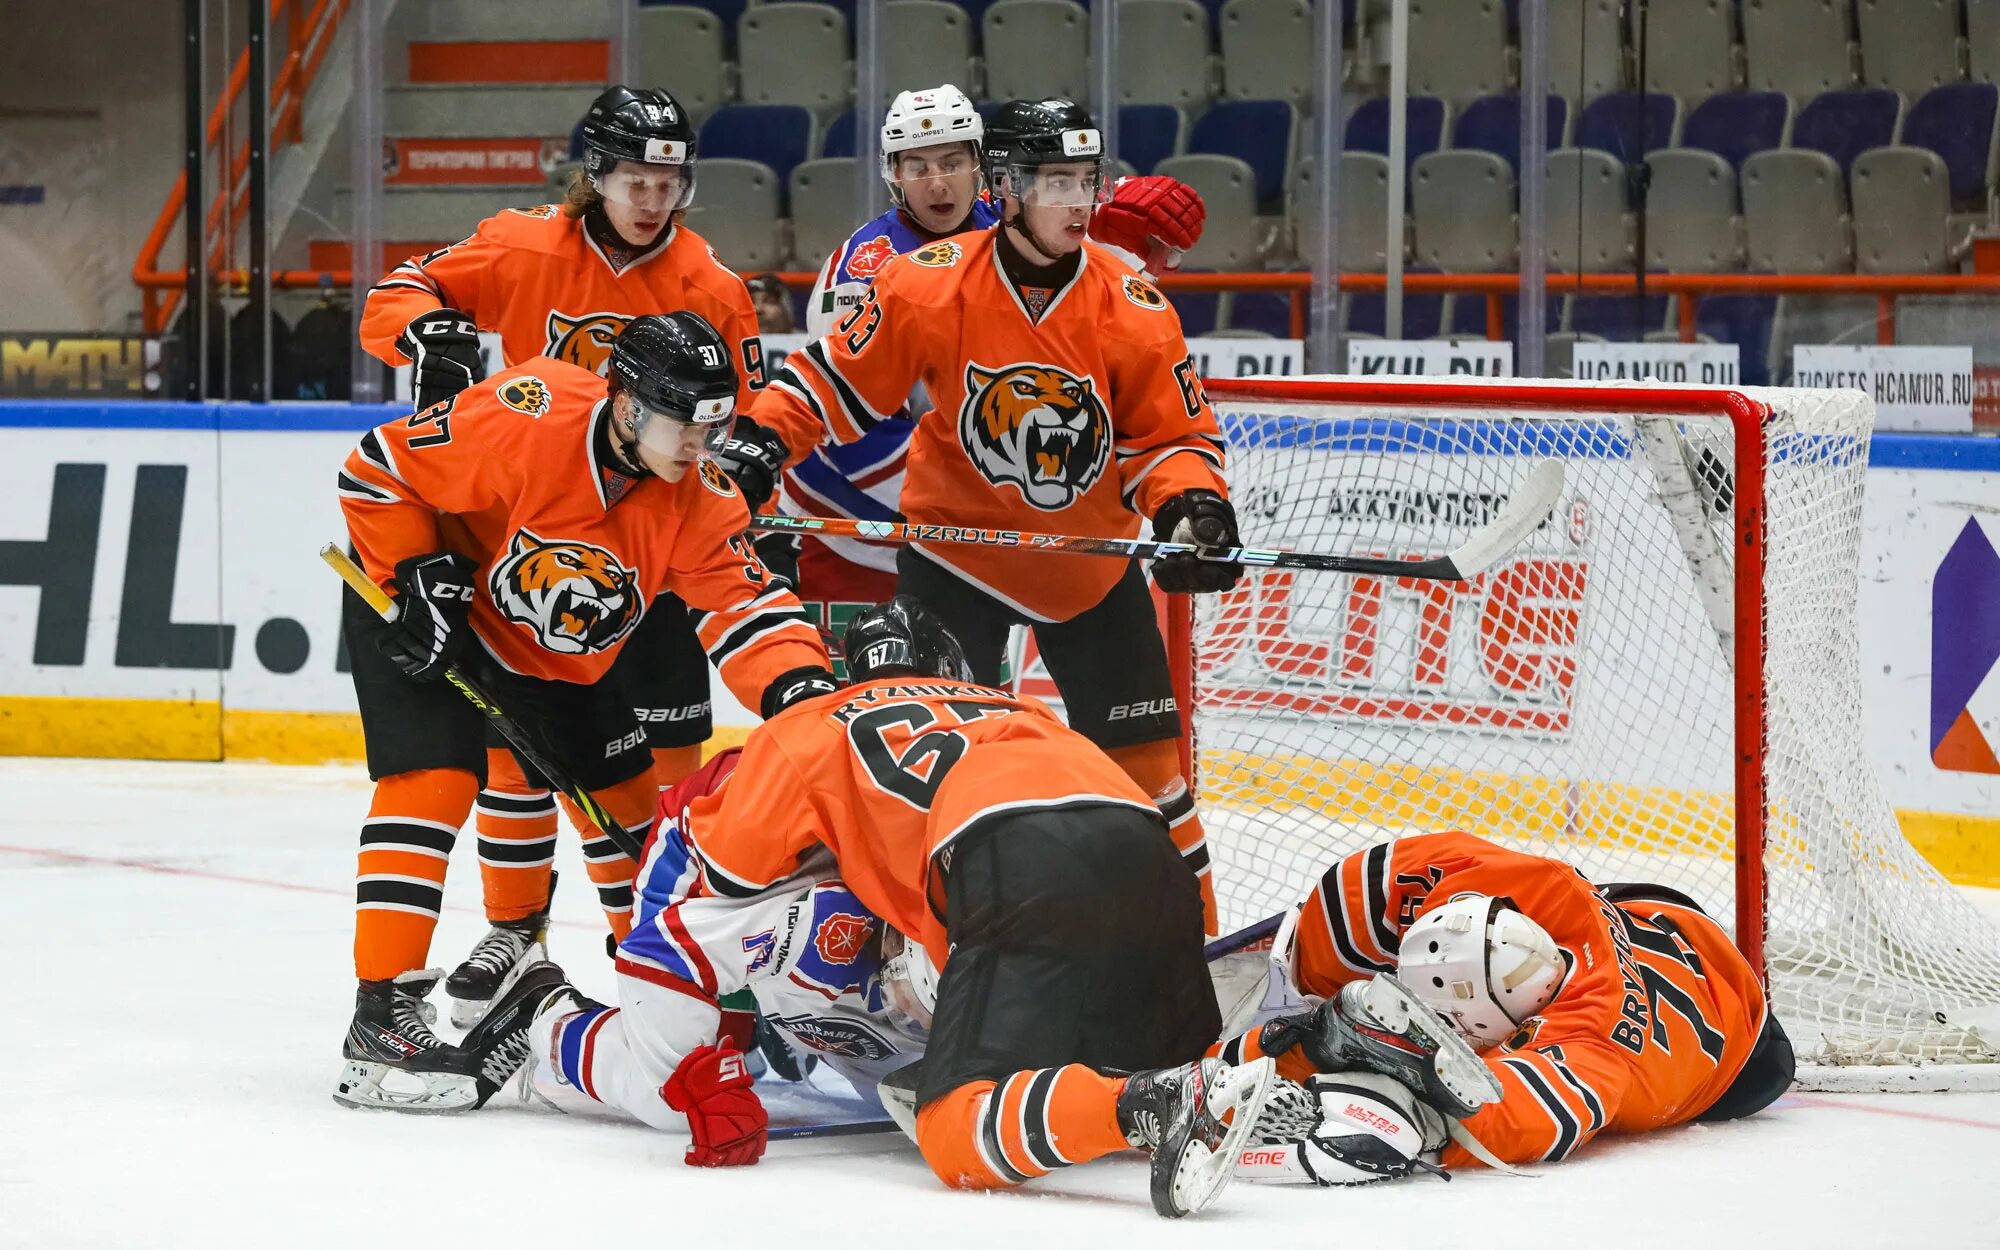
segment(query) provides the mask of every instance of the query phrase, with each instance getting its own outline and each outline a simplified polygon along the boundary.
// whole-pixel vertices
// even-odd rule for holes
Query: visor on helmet
[[[697,400],[692,412],[655,408],[632,393],[635,442],[658,455],[675,458],[696,449],[707,454],[716,454],[728,440],[735,424],[734,397]]]
[[[694,165],[686,157],[687,144],[678,141],[648,140],[649,160],[645,163],[619,161],[607,172],[590,176],[593,186],[604,199],[630,208],[667,213],[684,210],[692,204],[695,186]],[[663,156],[657,162],[649,158],[653,149],[659,149]]]

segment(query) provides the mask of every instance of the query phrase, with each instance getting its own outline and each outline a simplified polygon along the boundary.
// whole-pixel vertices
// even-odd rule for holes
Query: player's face
[[[616,416],[632,445],[634,457],[652,474],[670,483],[679,481],[705,453],[720,447],[727,439],[733,416],[707,423],[697,423],[648,408],[629,392],[621,392],[618,398]]]
[[[1091,215],[1104,189],[1101,167],[1095,161],[1038,166],[1022,176],[1019,194],[1022,224],[1030,242],[1036,249],[1052,259],[1071,254],[1081,247]]]
[[[597,184],[607,217],[621,238],[638,248],[651,245],[668,225],[673,211],[683,206],[690,172],[682,166],[621,161],[610,172],[600,177]]]
[[[978,192],[978,165],[968,143],[949,143],[914,149],[897,154],[894,167],[896,187],[901,191],[907,209],[925,231],[936,235],[955,229],[964,221]]]

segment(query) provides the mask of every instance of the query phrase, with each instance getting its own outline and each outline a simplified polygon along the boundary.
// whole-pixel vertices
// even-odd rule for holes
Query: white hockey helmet
[[[892,927],[885,925],[882,937],[882,982],[890,1008],[926,1032],[930,1027],[936,1002],[938,971],[923,944],[910,939]]]
[[[1555,997],[1567,971],[1564,957],[1548,933],[1506,898],[1469,893],[1458,895],[1424,913],[1401,936],[1397,975],[1414,995],[1450,1019],[1476,1048],[1499,1045],[1523,1022],[1541,1013]]]
[[[945,143],[966,142],[972,145],[972,162],[978,167],[984,131],[983,120],[970,99],[958,87],[947,83],[931,89],[900,92],[885,113],[880,134],[881,173],[898,205],[902,200],[895,176],[896,155],[902,152]]]

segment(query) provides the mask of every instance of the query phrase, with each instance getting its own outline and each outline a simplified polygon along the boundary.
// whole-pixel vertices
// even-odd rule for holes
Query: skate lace
[[[489,929],[476,945],[466,960],[467,964],[492,973],[500,973],[511,967],[531,945],[531,936],[515,930],[496,926]]]
[[[504,1083],[520,1069],[529,1057],[532,1049],[528,1030],[524,1028],[505,1035],[481,1061],[481,1074],[487,1080],[497,1085]]]
[[[436,1036],[431,1027],[437,1019],[437,1008],[428,1001],[408,995],[397,995],[392,1015],[398,1033],[408,1040],[424,1047],[440,1047],[445,1044]]]

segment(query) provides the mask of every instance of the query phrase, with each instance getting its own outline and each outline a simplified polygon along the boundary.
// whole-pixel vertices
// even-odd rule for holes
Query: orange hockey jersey
[[[1432,905],[1466,892],[1508,897],[1550,934],[1572,967],[1551,1006],[1483,1057],[1504,1086],[1503,1099],[1480,1110],[1465,1127],[1507,1163],[1562,1159],[1600,1132],[1632,1133],[1693,1120],[1717,1101],[1747,1062],[1765,1023],[1766,997],[1756,973],[1716,922],[1693,906],[1650,899],[1612,899],[1566,863],[1508,850],[1466,833],[1441,833],[1402,838],[1347,856],[1330,868],[1308,898],[1298,926],[1292,967],[1300,990],[1328,997],[1343,983],[1395,969],[1401,934]],[[1454,1143],[1444,1156],[1446,1166],[1469,1165],[1471,1156]]]
[[[396,563],[411,555],[450,548],[479,562],[481,572],[469,621],[486,650],[508,671],[586,685],[602,677],[656,595],[669,590],[686,601],[707,654],[737,697],[755,709],[767,684],[790,669],[828,663],[825,648],[792,592],[771,580],[742,532],[749,516],[740,491],[706,459],[677,483],[628,476],[606,459],[607,383],[588,369],[536,358],[427,409],[365,433],[339,474],[339,494],[353,544],[367,573],[388,590]]]
[[[977,685],[898,676],[869,682],[798,704],[752,730],[728,787],[691,803],[684,828],[698,859],[703,890],[745,898],[798,871],[803,858],[822,846],[834,854],[843,881],[865,905],[902,932],[922,942],[940,968],[946,959],[942,888],[932,873],[933,858],[979,821],[1002,813],[1085,801],[1130,806],[1157,815],[1158,809],[1118,766],[1036,700]]]
[[[466,312],[482,330],[500,333],[509,366],[543,355],[603,373],[613,339],[632,317],[688,310],[703,316],[739,353],[739,408],[765,380],[757,319],[744,281],[720,262],[707,242],[684,226],[670,226],[670,239],[620,270],[582,223],[552,204],[530,209],[503,211],[485,220],[470,238],[399,265],[370,291],[359,328],[364,348],[390,365],[406,363],[395,341],[413,318],[445,305]]]
[[[1170,497],[1192,487],[1223,492],[1223,444],[1172,308],[1158,290],[1094,244],[1085,243],[1079,271],[1034,320],[1000,266],[993,228],[938,241],[891,260],[836,331],[792,354],[750,410],[801,458],[825,437],[852,443],[897,412],[919,380],[934,407],[916,421],[900,505],[912,523],[1058,532],[1097,537],[1128,537]],[[925,554],[1032,619],[1065,621],[1099,602],[1125,570],[1115,559],[1032,558],[1015,549],[919,544]]]

